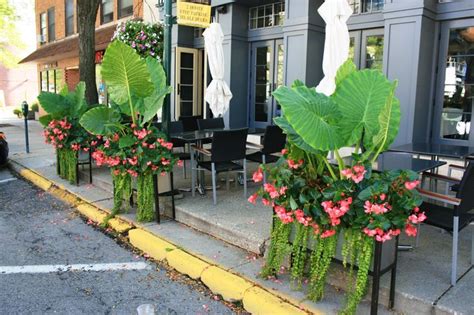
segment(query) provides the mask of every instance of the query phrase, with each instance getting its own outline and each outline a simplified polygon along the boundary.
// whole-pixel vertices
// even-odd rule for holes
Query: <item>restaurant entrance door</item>
[[[451,21],[443,23],[441,30],[440,53],[440,58],[438,66],[438,73],[436,98],[435,133],[433,139],[439,143],[445,143],[469,146],[474,146],[474,135],[471,131],[471,123],[473,114],[474,100],[474,19],[461,20]]]
[[[283,73],[284,47],[283,40],[277,40],[256,42],[251,45],[250,94],[250,117],[249,126],[256,128],[264,128],[268,125],[272,124],[273,117],[280,116],[281,109],[272,95],[274,90],[283,84]]]

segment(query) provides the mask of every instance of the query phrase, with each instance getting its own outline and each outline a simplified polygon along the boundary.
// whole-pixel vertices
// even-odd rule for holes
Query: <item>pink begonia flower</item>
[[[151,144],[147,147],[150,149],[155,149],[156,147],[156,145],[155,144]]]
[[[152,165],[152,163],[153,162],[149,161],[145,164],[148,166]]]
[[[361,182],[364,178],[364,176],[366,172],[365,167],[362,165],[355,165],[352,169],[348,168],[340,171],[342,175],[346,178],[351,180],[355,182],[356,184]]]
[[[87,152],[91,149],[88,147],[84,147],[83,150],[85,152]]]
[[[91,146],[96,146],[98,142],[99,141],[91,141]]]
[[[405,226],[405,233],[409,236],[413,236],[414,238],[417,234],[417,228],[414,226],[408,223]]]
[[[287,186],[284,186],[280,187],[279,191],[280,195],[285,195],[287,188],[288,190]]]
[[[253,173],[253,174],[252,178],[255,183],[261,182],[263,179],[263,173],[260,167]]]
[[[179,167],[183,167],[184,165],[184,164],[183,160],[178,160],[177,163],[178,168]]]
[[[127,158],[127,161],[132,165],[137,165],[138,163],[138,158],[139,157],[135,156],[132,158]]]
[[[258,196],[255,192],[255,194],[251,195],[248,199],[249,202],[253,204],[256,204],[256,201]]]
[[[80,145],[75,143],[73,144],[71,144],[71,149],[74,151],[79,151],[80,149]]]
[[[327,230],[323,232],[320,237],[323,238],[327,238],[332,236],[336,234],[336,231],[334,230]]]
[[[298,162],[293,161],[295,160],[289,159],[287,161],[288,166],[293,169],[297,169],[298,168],[303,164],[303,160],[299,160]]]
[[[146,142],[142,142],[142,147],[146,148],[147,146],[148,148],[148,144]]]
[[[133,133],[139,140],[141,140],[147,136],[147,134],[148,134],[146,129],[141,129],[143,130],[134,130]]]
[[[113,174],[117,176],[121,174],[119,173],[121,173],[119,169],[115,169],[113,172]]]
[[[119,141],[120,137],[118,133],[114,133],[113,137],[112,141],[113,139],[113,142],[115,142]]]
[[[386,196],[383,192],[379,197],[381,201],[384,201],[386,198]]]
[[[378,215],[381,214],[388,212],[391,208],[389,204],[388,206],[388,203],[380,204],[371,203],[371,202],[367,200],[364,205],[365,213],[369,214],[373,213]]]
[[[281,150],[281,154],[285,155],[286,153],[287,155],[288,151],[286,148]]]
[[[404,185],[407,190],[412,190],[421,183],[420,182],[419,180],[414,180],[416,181],[411,181],[411,182],[409,181],[405,182]]]
[[[165,166],[170,164],[170,160],[167,159],[163,157],[162,159],[161,157],[161,161],[162,165],[166,165]]]
[[[107,139],[104,144],[105,149],[106,148],[109,148],[110,146],[110,141]]]
[[[427,217],[426,216],[424,212],[422,212],[417,215],[415,214],[410,215],[408,219],[411,223],[416,224],[418,224],[426,220]]]
[[[270,203],[267,199],[263,198],[262,199],[262,204],[266,206],[269,206],[270,204]]]
[[[160,175],[161,176],[163,177],[167,175],[167,173],[165,172],[161,172]]]
[[[133,177],[137,177],[138,175],[138,173],[136,171],[132,170],[130,170],[130,169],[126,171]]]
[[[312,223],[311,226],[313,229],[313,233],[316,235],[320,234],[320,228],[318,224],[314,223]]]

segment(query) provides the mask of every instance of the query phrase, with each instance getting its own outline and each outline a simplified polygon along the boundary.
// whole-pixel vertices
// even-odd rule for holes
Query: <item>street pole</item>
[[[172,0],[164,0],[164,9],[165,13],[164,18],[164,51],[163,64],[166,75],[166,84],[169,86],[171,82],[170,78],[171,76],[171,62],[172,42],[171,44],[172,36],[172,27],[173,23],[172,10]],[[169,137],[169,129],[171,118],[171,103],[170,94],[168,94],[165,99],[164,104],[162,110],[162,124],[164,133]]]
[[[29,147],[29,143],[28,124],[28,105],[26,101],[23,101],[22,104],[22,110],[24,118],[25,136],[26,153],[30,153]]]

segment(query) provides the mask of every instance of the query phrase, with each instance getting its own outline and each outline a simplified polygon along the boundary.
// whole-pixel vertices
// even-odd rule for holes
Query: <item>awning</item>
[[[65,38],[49,44],[45,44],[19,62],[20,64],[34,61],[43,63],[52,62],[63,59],[77,57],[79,56],[79,41],[78,34],[76,34]],[[116,29],[116,24],[102,28],[96,29],[95,36],[95,51],[105,49],[110,42]]]

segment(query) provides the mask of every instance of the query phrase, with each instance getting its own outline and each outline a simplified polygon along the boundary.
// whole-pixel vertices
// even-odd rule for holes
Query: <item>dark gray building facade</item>
[[[348,22],[351,38],[351,56],[359,68],[376,68],[384,72],[390,80],[399,80],[397,95],[401,102],[402,114],[401,128],[395,144],[423,141],[429,141],[474,146],[474,134],[470,129],[474,100],[474,0],[348,0],[355,12]],[[224,34],[224,50],[226,62],[226,79],[234,95],[225,118],[228,127],[262,127],[272,122],[272,118],[280,114],[279,106],[270,93],[280,85],[289,85],[298,78],[310,86],[316,86],[323,76],[322,63],[325,33],[325,23],[316,11],[324,0],[211,0],[213,18],[221,24]],[[173,33],[173,46],[175,71],[171,79],[176,90],[172,97],[173,115],[176,120],[182,115],[210,114],[204,101],[205,83],[211,81],[207,70],[202,29],[175,25]]]

